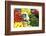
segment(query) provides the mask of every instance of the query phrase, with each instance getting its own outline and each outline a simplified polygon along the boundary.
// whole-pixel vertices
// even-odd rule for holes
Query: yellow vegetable
[[[14,25],[15,28],[19,28],[24,26],[23,25],[22,22],[15,22]]]
[[[31,10],[28,8],[21,8],[21,13],[24,14],[24,12],[28,13],[28,15],[31,14]]]

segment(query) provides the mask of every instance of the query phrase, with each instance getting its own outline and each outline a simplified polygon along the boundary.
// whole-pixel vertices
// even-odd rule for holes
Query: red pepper
[[[20,22],[24,19],[21,17],[21,12],[19,11],[18,11],[14,13],[14,20],[18,22]]]

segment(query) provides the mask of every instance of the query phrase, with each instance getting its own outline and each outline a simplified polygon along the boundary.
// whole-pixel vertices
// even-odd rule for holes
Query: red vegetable
[[[32,13],[36,15],[38,15],[39,11],[35,9],[31,11],[33,12]]]
[[[16,10],[14,14],[14,21],[20,22],[24,19],[21,17],[21,13],[20,10]]]

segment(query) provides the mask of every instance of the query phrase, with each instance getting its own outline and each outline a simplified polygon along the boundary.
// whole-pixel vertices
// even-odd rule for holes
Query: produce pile
[[[39,11],[36,9],[23,8],[19,9],[17,7],[14,11],[14,27],[17,28],[28,27],[39,26]]]

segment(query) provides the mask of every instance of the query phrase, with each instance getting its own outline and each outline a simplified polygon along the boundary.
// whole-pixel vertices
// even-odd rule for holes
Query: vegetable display
[[[39,11],[35,9],[24,8],[18,9],[18,8],[14,10],[14,26],[15,28],[28,27],[39,26]]]

